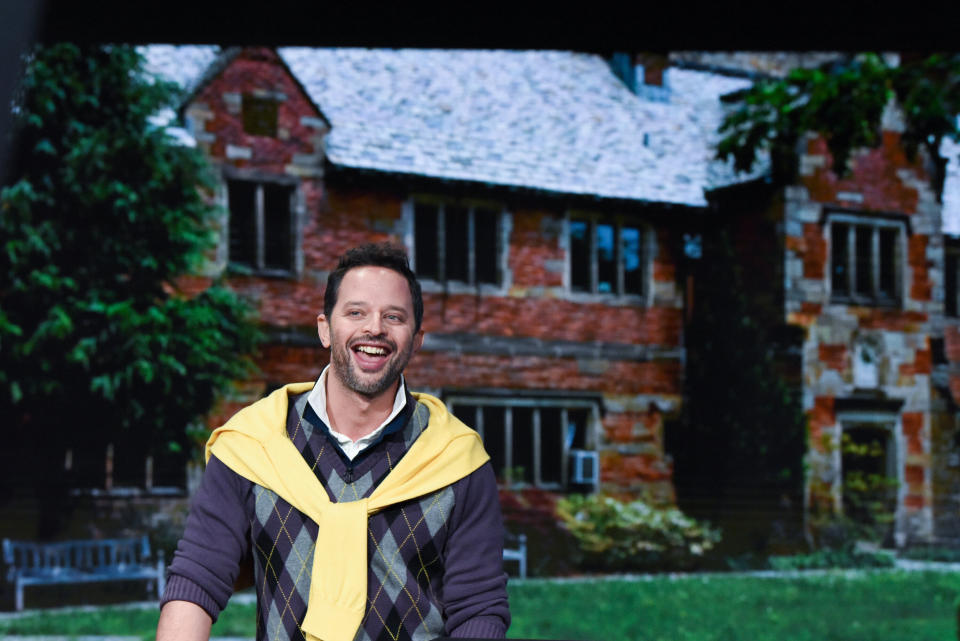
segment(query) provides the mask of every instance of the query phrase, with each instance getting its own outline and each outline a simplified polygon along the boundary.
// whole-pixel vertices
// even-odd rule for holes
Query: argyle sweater
[[[509,622],[502,558],[502,526],[493,471],[489,462],[470,475],[434,493],[384,509],[368,518],[368,607],[355,640],[359,641],[427,640],[438,636],[503,637]],[[241,477],[212,456],[169,571],[169,578],[162,602],[184,600],[198,604],[215,620],[229,598],[241,558],[252,552],[258,601],[257,640],[305,639],[300,627],[306,611],[318,525],[273,492]],[[406,408],[385,428],[382,438],[349,462],[302,394],[290,399],[286,432],[324,486],[331,501],[353,501],[370,495],[426,427],[430,413],[408,395]]]

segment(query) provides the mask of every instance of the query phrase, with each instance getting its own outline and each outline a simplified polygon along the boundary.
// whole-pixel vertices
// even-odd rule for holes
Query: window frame
[[[850,431],[866,428],[885,433],[886,477],[897,481],[897,488],[895,492],[894,521],[891,525],[895,533],[899,527],[901,507],[906,494],[907,488],[903,474],[904,465],[903,461],[905,444],[903,440],[900,416],[896,412],[861,410],[839,410],[836,416],[837,429],[835,450],[833,454],[833,464],[835,468],[835,475],[833,484],[835,507],[839,513],[843,514],[845,510],[845,471],[843,463],[844,455],[842,443],[844,434]]]
[[[297,275],[300,271],[300,228],[299,221],[303,203],[299,181],[294,177],[225,168],[223,179],[223,201],[226,218],[224,229],[225,263],[229,271],[260,276],[289,278]],[[253,210],[255,242],[255,260],[253,264],[237,261],[231,258],[230,246],[231,234],[231,223],[234,213],[231,207],[230,188],[233,182],[242,182],[254,185],[254,201]],[[288,268],[267,267],[266,262],[266,221],[265,188],[268,185],[289,189],[288,224],[289,247],[287,248]]]
[[[419,194],[411,194],[404,203],[405,240],[412,269],[420,281],[424,291],[480,292],[501,295],[509,287],[510,277],[508,262],[510,216],[503,202],[473,198],[455,198],[432,194]],[[448,207],[466,208],[468,219],[467,228],[468,262],[467,269],[468,273],[467,280],[446,279],[446,220]],[[421,275],[418,270],[417,261],[416,222],[416,206],[420,203],[437,207],[438,218],[437,229],[437,277]],[[494,261],[497,278],[497,283],[477,282],[476,210],[494,211],[497,225],[494,235],[496,244]]]
[[[534,466],[532,483],[500,477],[500,470],[495,470],[499,481],[504,487],[519,488],[532,486],[540,489],[556,491],[566,491],[571,489],[569,463],[572,450],[581,449],[588,451],[597,451],[597,434],[601,421],[600,400],[568,398],[549,396],[525,397],[499,397],[458,391],[444,396],[444,401],[452,414],[457,405],[476,406],[474,421],[464,421],[484,437],[483,407],[500,407],[506,410],[504,421],[504,469],[513,469],[513,408],[528,408],[533,410],[531,435]],[[542,482],[543,466],[542,454],[543,430],[540,409],[560,410],[561,458],[560,464],[561,483]],[[583,448],[572,448],[565,437],[569,423],[568,410],[587,410]]]
[[[653,291],[652,274],[653,257],[656,251],[656,232],[652,225],[633,216],[622,214],[605,214],[594,212],[573,210],[567,212],[564,221],[563,240],[565,255],[564,289],[570,297],[588,301],[603,300],[613,300],[649,306]],[[572,224],[577,221],[588,222],[590,251],[590,290],[575,289],[573,285]],[[615,292],[599,292],[599,267],[597,235],[597,226],[602,224],[612,225],[614,229],[616,284]],[[625,292],[625,277],[622,234],[623,227],[636,228],[640,233],[639,252],[641,292]]]
[[[905,297],[907,269],[907,253],[906,240],[909,233],[908,222],[900,215],[860,214],[838,211],[826,212],[825,237],[827,248],[827,262],[825,273],[830,303],[837,304],[892,308],[901,308]],[[865,295],[857,291],[858,266],[856,228],[871,228],[871,281],[873,294]],[[835,251],[833,233],[835,224],[847,225],[847,291],[838,293],[834,287],[834,259]],[[893,297],[885,297],[881,291],[881,271],[880,232],[884,229],[891,229],[897,232],[893,247]]]

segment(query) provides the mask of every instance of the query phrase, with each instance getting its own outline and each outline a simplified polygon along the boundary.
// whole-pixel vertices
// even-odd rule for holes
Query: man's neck
[[[326,378],[326,407],[331,428],[355,441],[369,434],[378,428],[391,413],[393,409],[399,383],[399,378],[392,386],[382,393],[374,397],[365,396],[345,387],[331,371]]]

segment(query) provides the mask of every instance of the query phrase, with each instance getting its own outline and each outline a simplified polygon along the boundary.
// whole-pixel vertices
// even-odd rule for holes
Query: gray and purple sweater
[[[510,621],[502,559],[503,533],[497,486],[489,462],[466,477],[434,493],[384,509],[368,518],[368,606],[355,641],[429,640],[439,636],[503,638]],[[305,639],[300,627],[306,612],[318,525],[273,492],[242,477],[211,456],[200,487],[193,500],[184,535],[174,556],[161,605],[174,599],[195,602],[215,620],[231,595],[242,558],[252,552],[258,601],[257,640]],[[332,502],[350,501],[369,496],[427,426],[428,409],[408,395],[405,409],[386,427],[381,438],[350,461],[346,458],[303,394],[290,398],[286,432],[324,486]],[[336,554],[336,549],[317,552]]]

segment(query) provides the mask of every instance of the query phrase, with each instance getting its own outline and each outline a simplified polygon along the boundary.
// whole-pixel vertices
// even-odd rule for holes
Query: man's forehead
[[[341,282],[338,303],[359,302],[359,301],[374,302],[403,307],[412,307],[412,298],[408,282],[402,274],[390,268],[377,266],[363,266],[353,268],[345,273]],[[375,300],[367,301],[368,297]]]

